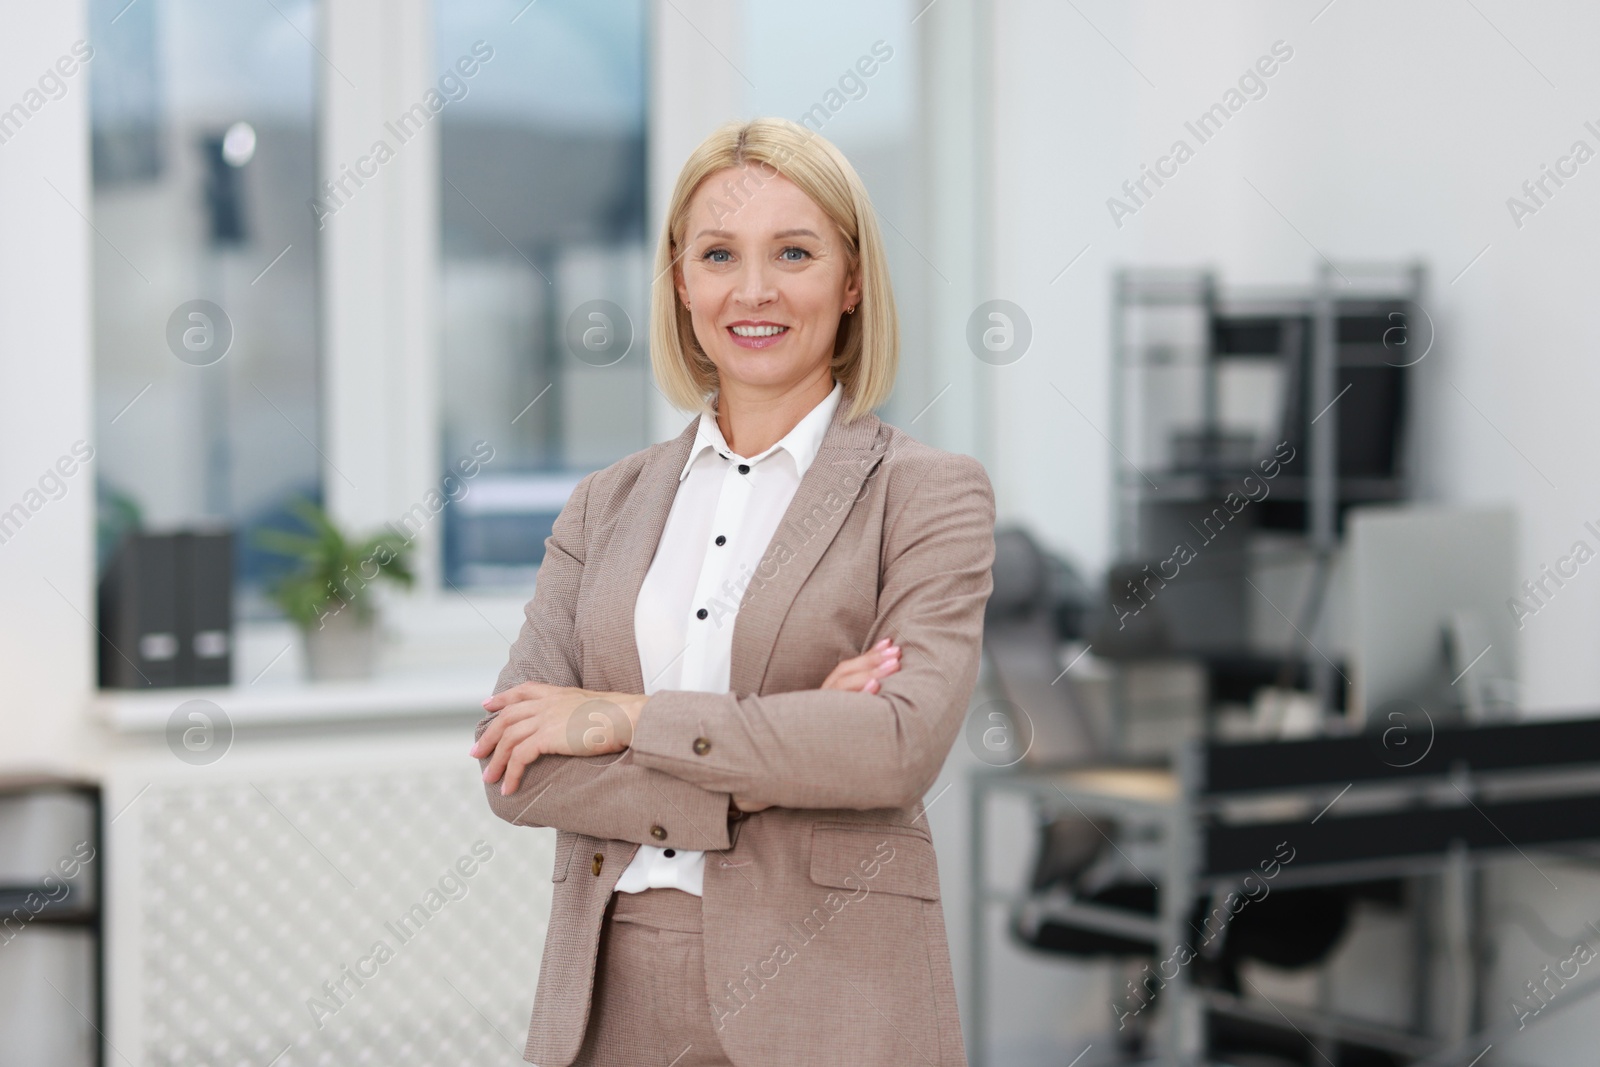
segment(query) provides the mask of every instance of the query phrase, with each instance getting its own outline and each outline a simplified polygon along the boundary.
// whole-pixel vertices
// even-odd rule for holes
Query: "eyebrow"
[[[774,239],[779,239],[797,236],[807,236],[820,241],[820,237],[812,231],[802,228],[779,231],[772,235]],[[736,235],[724,230],[711,230],[707,229],[698,232],[693,239],[697,240],[705,236],[710,236],[725,239],[731,239]]]

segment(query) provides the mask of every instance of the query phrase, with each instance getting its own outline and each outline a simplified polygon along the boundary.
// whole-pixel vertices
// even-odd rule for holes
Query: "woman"
[[[558,828],[552,907],[525,1058],[539,1064],[965,1064],[935,861],[922,801],[959,733],[978,674],[984,608],[992,587],[994,495],[980,463],[924,445],[872,415],[891,390],[897,361],[897,322],[881,240],[863,184],[835,146],[786,119],[722,126],[690,156],[675,186],[658,252],[651,327],[653,372],[670,401],[701,414],[678,435],[583,478],[554,524],[533,597],[474,744],[494,812],[513,824]]]

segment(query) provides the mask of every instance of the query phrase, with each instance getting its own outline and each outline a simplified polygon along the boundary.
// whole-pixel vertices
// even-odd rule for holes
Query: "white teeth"
[[[783,332],[788,328],[781,326],[751,326],[739,325],[731,327],[735,335],[743,337],[763,337],[772,336]]]

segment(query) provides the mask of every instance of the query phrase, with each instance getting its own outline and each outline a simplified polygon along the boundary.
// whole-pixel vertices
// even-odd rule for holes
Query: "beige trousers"
[[[587,1030],[573,1067],[732,1067],[717,1036],[705,986],[700,896],[669,888],[650,888],[638,893],[613,892],[603,921]]]

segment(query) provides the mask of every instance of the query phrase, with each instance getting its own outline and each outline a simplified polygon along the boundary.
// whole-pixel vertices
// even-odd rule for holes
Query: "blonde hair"
[[[674,269],[684,247],[690,201],[706,177],[731,167],[757,163],[766,177],[781,174],[809,196],[843,233],[849,268],[859,271],[861,295],[854,313],[841,316],[831,364],[833,376],[843,385],[844,421],[851,421],[885,403],[892,389],[898,365],[898,321],[882,238],[864,184],[846,158],[833,144],[807,128],[783,118],[771,117],[724,124],[710,134],[688,157],[674,186],[657,251],[651,299],[650,352],[653,371],[666,399],[682,410],[713,412],[710,402],[718,387],[717,369],[695,339],[690,313],[678,299]]]

